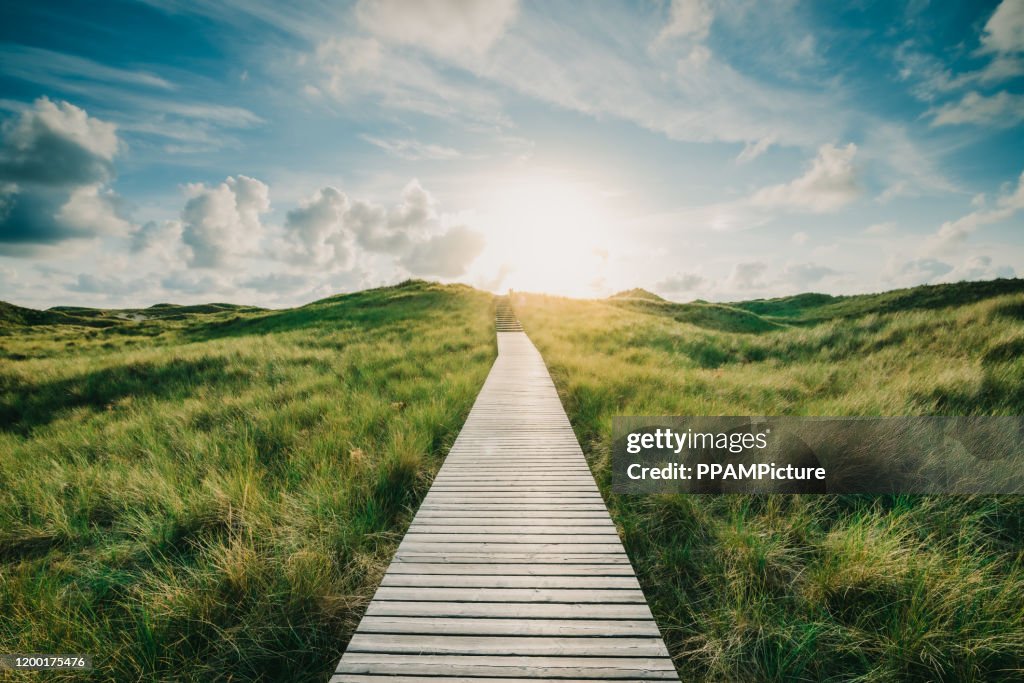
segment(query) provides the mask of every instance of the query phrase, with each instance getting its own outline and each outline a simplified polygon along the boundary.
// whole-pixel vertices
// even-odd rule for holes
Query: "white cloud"
[[[344,225],[345,214],[351,208],[347,195],[332,187],[324,187],[287,214],[284,228],[285,238],[285,253],[290,260],[319,265],[329,264],[347,269],[351,264],[353,254],[350,235]]]
[[[1024,52],[1024,0],[1003,0],[986,23],[981,40],[981,51],[989,53],[1015,53]]]
[[[460,152],[448,147],[406,139],[384,139],[368,135],[362,135],[364,140],[383,150],[392,156],[409,161],[430,160],[449,160],[461,157]]]
[[[917,258],[902,262],[890,261],[883,272],[882,277],[893,285],[899,287],[916,285],[930,282],[953,271],[954,266],[944,261],[930,257]]]
[[[412,2],[401,0],[361,0],[356,9],[356,16],[363,27],[382,40],[422,48],[434,54],[458,61],[468,56],[479,56],[485,53],[503,34],[518,12],[518,0],[419,0]]]
[[[982,208],[967,214],[959,219],[944,223],[936,233],[929,238],[928,245],[932,251],[945,251],[958,248],[972,234],[983,226],[1007,220],[1020,211],[1024,209],[1024,172],[1018,179],[1017,186],[1014,191],[998,198],[994,208],[988,209]]]
[[[122,215],[122,204],[118,196],[106,187],[114,175],[113,161],[121,146],[114,124],[89,116],[84,110],[69,103],[40,98],[30,107],[23,108],[16,117],[4,122],[0,147],[0,253],[29,255],[46,246],[51,246],[70,239],[125,232],[131,225]]]
[[[802,245],[806,244],[809,240],[809,236],[806,232],[802,231],[798,231],[791,236],[791,242],[798,245]]]
[[[893,286],[906,287],[929,283],[954,282],[969,280],[986,280],[1001,277],[1007,278],[1016,276],[1014,268],[1008,265],[998,265],[991,256],[984,254],[974,254],[963,257],[958,266],[949,260],[930,257],[915,258],[902,262],[891,260],[883,271],[882,277]]]
[[[188,263],[194,267],[219,267],[228,263],[233,257],[253,253],[264,231],[260,216],[270,209],[269,188],[261,181],[242,175],[230,177],[215,187],[208,187],[202,184],[191,185],[188,189],[190,196],[182,212],[182,240],[189,249]]]
[[[45,85],[54,90],[66,90],[83,80],[98,82],[114,83],[130,87],[144,87],[162,90],[174,90],[175,86],[164,78],[144,71],[117,68],[77,56],[45,49],[12,43],[0,44],[0,72],[16,78]]]
[[[57,220],[76,232],[96,234],[111,233],[127,234],[133,225],[122,216],[121,206],[122,201],[118,195],[111,190],[105,189],[99,184],[80,186],[72,192],[67,202],[57,212]]]
[[[821,146],[816,157],[805,174],[789,183],[765,187],[755,193],[750,200],[755,205],[772,208],[778,208],[819,213],[835,211],[856,199],[861,192],[854,163],[857,147],[852,142],[844,147],[837,147],[831,144]]]
[[[697,40],[702,40],[707,36],[714,17],[714,12],[706,0],[672,0],[669,13],[669,18],[658,37],[659,42],[678,37],[687,37]]]
[[[881,120],[869,121],[864,144],[857,149],[859,159],[872,164],[880,182],[888,186],[875,200],[883,204],[899,196],[918,196],[922,194],[948,194],[962,191],[941,171],[942,151],[932,146],[928,146],[915,139],[905,126]]]
[[[63,186],[104,182],[110,178],[113,172],[112,160],[120,147],[115,125],[90,116],[82,109],[67,102],[53,102],[46,97],[36,100],[32,108],[24,110],[16,120],[5,122],[3,129],[3,146],[0,152],[0,180],[21,184],[37,184],[51,186]]]
[[[739,163],[746,163],[751,161],[760,156],[770,148],[775,142],[774,136],[768,136],[754,142],[748,142],[735,160]]]
[[[943,281],[954,282],[969,280],[985,280],[997,278],[1012,278],[1016,275],[1014,267],[1007,265],[996,265],[991,256],[985,255],[974,255],[969,257],[957,267],[942,278]]]
[[[897,48],[895,55],[901,80],[912,82],[910,93],[922,101],[931,102],[943,95],[980,84],[987,85],[1011,79],[1024,74],[1024,60],[1019,56],[1024,50],[1024,3],[1019,0],[1005,0],[989,18],[980,36],[980,47],[974,51],[974,56],[990,57],[988,63],[978,69],[956,73],[940,59],[921,50],[913,40],[906,41]]]
[[[349,35],[331,38],[320,43],[316,49],[313,61],[317,70],[317,86],[307,90],[307,95],[317,100],[323,95],[350,107],[355,104],[408,111],[441,119],[463,121],[469,125],[493,127],[507,123],[497,98],[481,85],[456,78],[428,63],[371,37]]]
[[[455,226],[443,233],[414,244],[408,254],[401,259],[401,263],[411,274],[444,277],[456,277],[464,274],[468,267],[482,251],[485,245],[485,239],[480,233],[463,226]]]
[[[991,96],[985,96],[975,92],[969,92],[958,102],[944,105],[931,111],[933,126],[969,124],[1003,127],[1012,127],[1024,121],[1024,96],[1011,94],[1005,91],[1001,91]]]
[[[484,237],[461,225],[443,231],[437,200],[414,178],[403,188],[399,202],[390,207],[359,199],[352,199],[336,188],[325,187],[288,213],[282,237],[276,244],[272,256],[297,264],[327,265],[336,270],[348,270],[365,254],[378,254],[394,257],[394,263],[415,275],[454,277],[462,275],[483,249]]]
[[[468,48],[463,55],[436,54],[434,60],[402,47],[408,43],[386,36],[406,29],[374,29],[370,34],[345,34],[320,41],[312,64],[319,72],[309,96],[318,100],[324,95],[347,106],[371,106],[464,122],[476,130],[497,132],[512,126],[503,107],[509,92],[589,116],[629,121],[678,141],[726,141],[752,145],[747,153],[761,152],[770,144],[808,146],[838,136],[847,111],[835,105],[833,93],[765,84],[764,80],[746,76],[715,57],[707,47],[686,39],[661,50],[638,50],[651,32],[648,14],[610,6],[584,24],[569,20],[570,6],[557,4],[526,13],[482,54]],[[401,24],[412,21],[425,11],[404,3]]]
[[[414,242],[426,235],[433,223],[437,218],[437,201],[414,179],[403,189],[400,203],[388,210],[364,201],[354,201],[346,216],[346,225],[353,233],[358,244],[368,251],[389,254],[401,254]]]
[[[180,242],[181,231],[182,227],[180,221],[149,221],[137,227],[131,236],[129,250],[134,254],[139,254],[154,249],[168,250]]]
[[[967,241],[968,237],[982,226],[1006,220],[1011,217],[1019,211],[1024,210],[1024,173],[1017,179],[1017,187],[1011,194],[1000,197],[995,204],[995,208],[989,209],[980,209],[955,220],[945,222],[929,240],[929,245],[933,251],[942,251],[953,249]]]

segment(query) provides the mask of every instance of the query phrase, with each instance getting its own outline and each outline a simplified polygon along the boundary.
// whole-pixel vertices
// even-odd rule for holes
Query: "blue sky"
[[[96,3],[5,3],[0,18],[0,299],[34,307],[73,304],[117,307],[218,300],[280,306],[414,277],[590,297],[640,285],[677,300],[734,300],[811,291],[853,293],[926,283],[1020,275],[1024,264],[1024,0],[994,2],[862,1],[847,4],[700,0],[624,3],[440,0],[285,3],[271,2],[152,0]]]

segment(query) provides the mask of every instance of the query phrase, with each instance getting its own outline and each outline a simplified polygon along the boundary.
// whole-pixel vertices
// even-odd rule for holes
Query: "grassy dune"
[[[632,291],[605,301],[582,301],[530,295],[519,297],[517,313],[547,362],[684,680],[730,681],[1017,681],[1024,675],[1024,501],[1021,497],[715,496],[618,496],[610,493],[609,442],[613,415],[790,415],[1024,415],[1024,281],[1012,280],[921,288],[860,297],[813,295],[732,304],[675,304]]]
[[[0,652],[91,653],[99,667],[93,678],[107,680],[326,680],[416,508],[469,409],[495,355],[491,296],[463,287],[411,283],[322,301],[298,309],[273,311],[218,305],[111,312],[77,308],[36,312],[3,305],[0,321]]]

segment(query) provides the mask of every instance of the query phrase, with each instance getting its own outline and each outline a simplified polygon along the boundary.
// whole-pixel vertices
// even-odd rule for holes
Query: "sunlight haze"
[[[921,284],[1017,276],[1024,267],[1024,42],[1024,2],[1013,0],[960,3],[757,3],[723,0],[576,3],[359,0],[288,5],[263,0],[183,3],[171,0],[119,1],[100,4],[7,3],[0,26],[0,298],[34,308],[61,304],[111,307],[222,301],[279,307],[413,278],[466,283],[489,291],[526,290],[595,298],[639,286],[674,300],[732,301],[802,292],[857,293]]]

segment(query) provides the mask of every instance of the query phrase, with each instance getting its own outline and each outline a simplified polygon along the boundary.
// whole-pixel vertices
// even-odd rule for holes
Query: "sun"
[[[488,237],[488,247],[484,267],[499,269],[505,274],[501,288],[579,296],[593,296],[599,288],[608,259],[608,243],[611,237],[612,222],[605,192],[567,173],[546,172],[505,177],[489,184],[482,193],[481,225]]]

